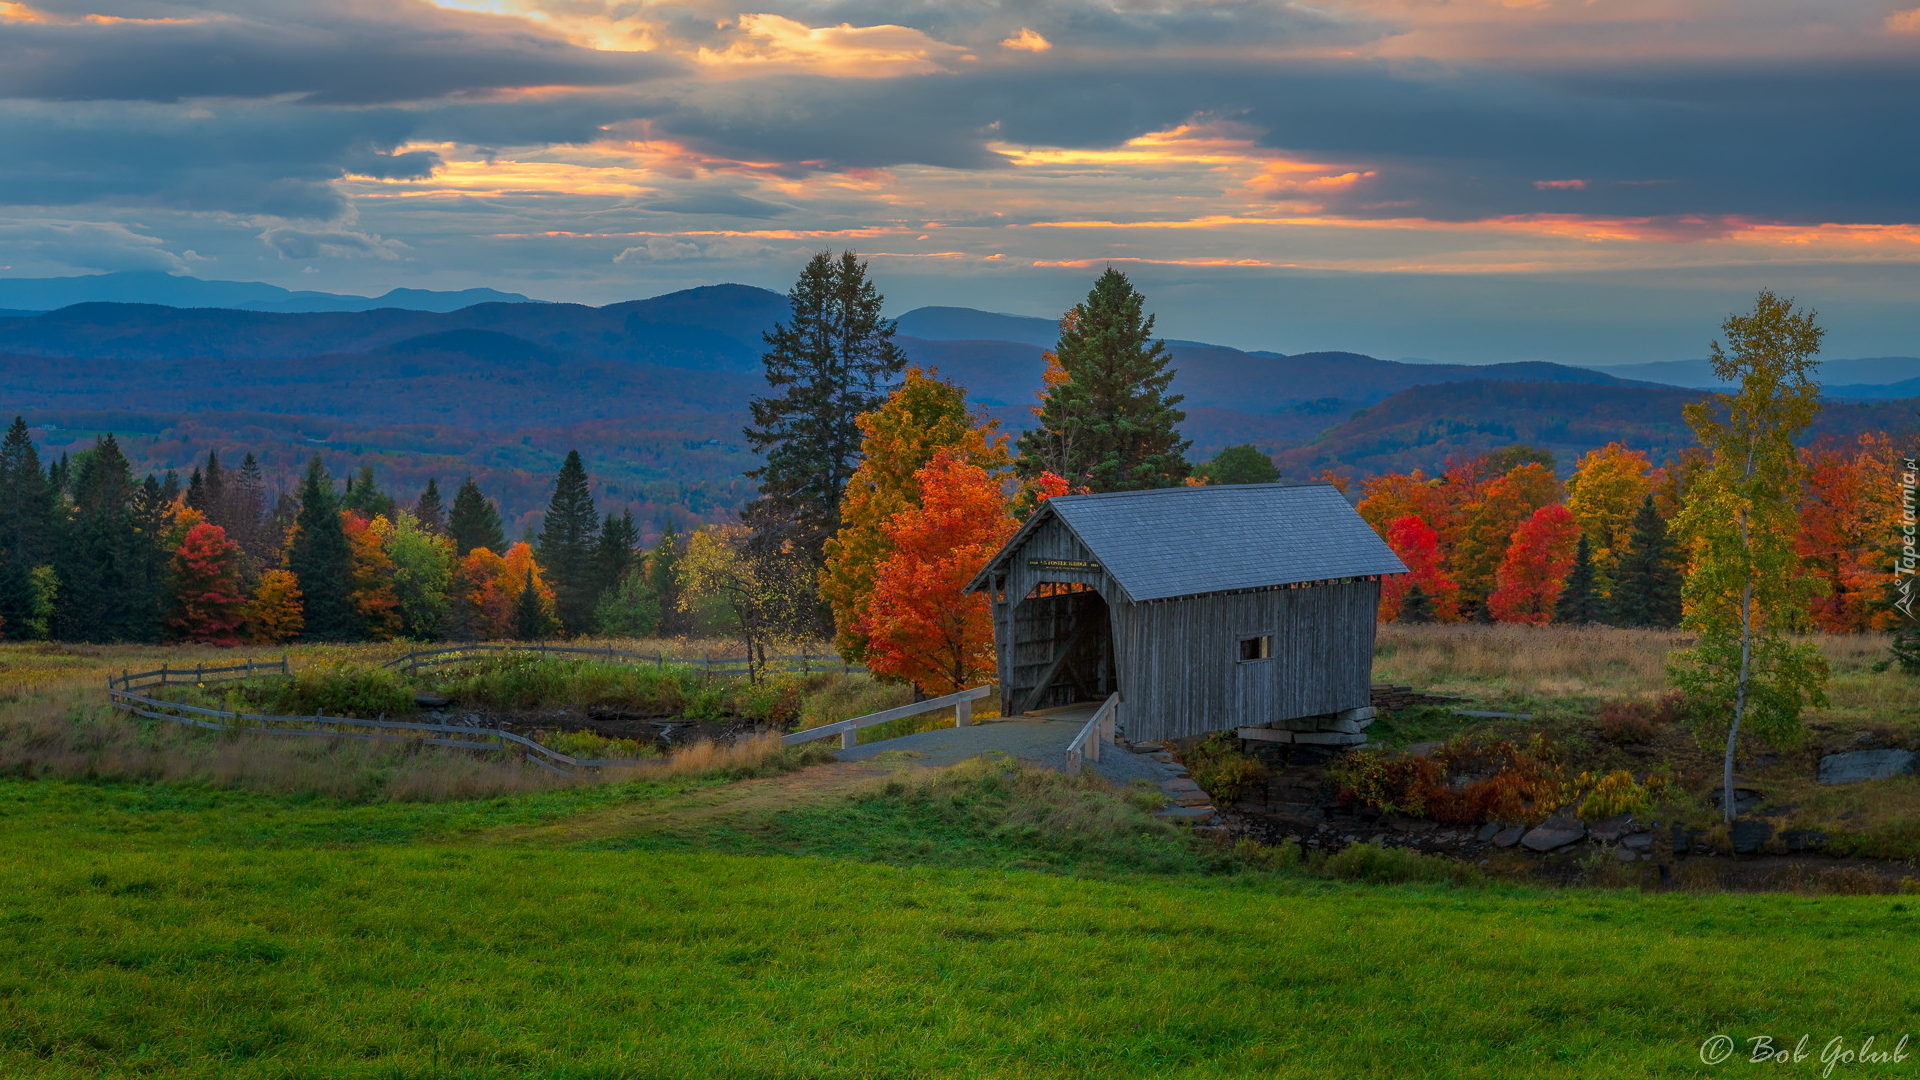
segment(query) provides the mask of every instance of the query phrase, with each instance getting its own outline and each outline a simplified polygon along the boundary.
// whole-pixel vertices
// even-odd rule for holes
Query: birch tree
[[[1685,419],[1710,455],[1672,525],[1689,549],[1692,564],[1684,585],[1682,628],[1696,633],[1696,646],[1673,655],[1669,673],[1688,700],[1693,721],[1716,735],[1724,730],[1723,807],[1727,822],[1735,818],[1734,762],[1742,730],[1769,742],[1790,742],[1799,735],[1802,709],[1826,705],[1827,665],[1815,646],[1789,636],[1805,627],[1812,582],[1802,573],[1795,546],[1803,464],[1793,441],[1811,424],[1820,407],[1813,366],[1823,333],[1812,312],[1799,310],[1769,291],[1761,291],[1751,313],[1731,316],[1722,325],[1727,344],[1712,343],[1712,365],[1718,380],[1740,388],[1685,407]]]

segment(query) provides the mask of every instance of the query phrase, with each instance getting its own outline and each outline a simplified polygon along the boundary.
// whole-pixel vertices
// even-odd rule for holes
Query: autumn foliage
[[[1556,503],[1541,507],[1514,531],[1497,573],[1498,586],[1488,599],[1489,611],[1500,622],[1522,622],[1541,626],[1549,622],[1574,559],[1580,529],[1567,508]]]
[[[875,673],[909,681],[928,694],[947,694],[988,679],[995,668],[991,615],[987,596],[961,592],[1016,528],[998,479],[948,447],[916,474],[921,503],[892,516],[884,531],[893,550],[877,568],[871,602],[861,628],[868,640],[868,668]]]
[[[399,634],[401,626],[400,603],[394,586],[395,564],[386,551],[393,534],[392,524],[383,516],[370,520],[351,511],[342,511],[342,523],[351,549],[352,565],[350,600],[363,622],[365,635],[372,640],[391,640]]]
[[[286,642],[299,636],[304,626],[298,580],[292,572],[284,569],[272,569],[264,572],[245,611],[245,625],[249,642],[260,644],[274,644]]]
[[[167,625],[177,639],[219,645],[239,645],[239,630],[245,618],[246,599],[240,584],[240,550],[220,526],[201,522],[190,527],[172,558],[170,567],[174,583],[174,611],[167,617]]]
[[[1416,582],[1432,603],[1432,614],[1436,621],[1450,622],[1458,620],[1458,587],[1446,573],[1442,565],[1437,532],[1417,515],[1408,514],[1392,522],[1386,530],[1386,539],[1410,573],[1390,576],[1383,583],[1379,618],[1383,621],[1396,621],[1400,616],[1401,604],[1408,591]]]
[[[478,615],[479,626],[475,628],[484,637],[498,639],[513,638],[515,606],[529,581],[548,615],[553,611],[554,593],[546,582],[529,543],[521,542],[511,546],[503,557],[486,548],[475,548],[461,561],[459,579],[465,583],[467,595],[459,599]]]

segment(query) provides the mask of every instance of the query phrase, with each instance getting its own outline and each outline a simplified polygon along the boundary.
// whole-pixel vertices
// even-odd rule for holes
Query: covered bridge
[[[967,587],[991,595],[1003,716],[1121,694],[1123,732],[1132,741],[1169,739],[1233,728],[1262,729],[1247,737],[1291,740],[1290,732],[1350,733],[1368,702],[1380,576],[1407,569],[1332,484],[1315,483],[1192,487],[1058,497],[1046,501]]]

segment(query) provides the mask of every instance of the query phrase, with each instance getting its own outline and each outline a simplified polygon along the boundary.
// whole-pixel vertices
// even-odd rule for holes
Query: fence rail
[[[842,738],[842,749],[853,749],[858,743],[858,730],[865,727],[952,707],[956,709],[956,727],[970,726],[972,702],[988,696],[992,690],[992,686],[982,686],[953,694],[796,732],[783,737],[783,744],[791,745],[840,734]]]
[[[476,643],[429,650],[414,650],[382,666],[413,672],[423,668],[462,662],[477,654],[522,652],[537,655],[574,655],[612,663],[647,664],[660,668],[670,665],[698,668],[705,674],[734,675],[751,674],[755,671],[864,673],[864,665],[850,664],[833,657],[804,654],[768,658],[757,666],[750,657],[714,657],[710,655],[694,658],[671,657],[664,654],[649,655],[614,649],[610,646],[595,648],[547,645],[543,643],[509,644]]]
[[[1113,745],[1116,736],[1120,696],[1117,692],[1110,695],[1067,747],[1065,753],[1065,771],[1070,776],[1077,775],[1084,762],[1100,760],[1100,750],[1102,743]]]
[[[384,741],[396,741],[507,752],[517,746],[524,749],[528,761],[564,775],[573,775],[570,770],[640,765],[640,759],[589,759],[568,755],[503,729],[410,720],[366,719],[346,717],[270,715],[215,709],[159,699],[111,686],[108,692],[113,706],[136,715],[211,730],[252,732],[277,735],[314,735]],[[460,739],[435,738],[430,735],[382,734],[403,731],[464,736]]]
[[[284,655],[278,661],[257,661],[249,659],[239,664],[211,667],[199,663],[192,668],[176,668],[164,663],[161,668],[141,673],[133,673],[124,669],[120,676],[108,676],[109,689],[131,690],[176,685],[195,685],[205,682],[211,677],[216,681],[245,678],[266,674],[291,675],[287,659]],[[151,679],[135,687],[135,681]]]

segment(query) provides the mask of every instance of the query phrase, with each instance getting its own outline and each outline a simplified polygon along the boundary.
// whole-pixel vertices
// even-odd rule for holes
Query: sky
[[[1290,353],[1328,348],[1465,363],[1536,359],[1605,364],[1700,357],[1723,319],[1767,286],[1820,310],[1831,356],[1920,355],[1919,8],[1857,0],[742,0],[0,0],[0,276],[35,277],[145,269],[350,293],[485,286],[594,305],[731,280],[785,290],[810,251],[852,249],[865,255],[893,313],[933,303],[1056,317],[1110,264],[1141,285],[1165,335]]]

